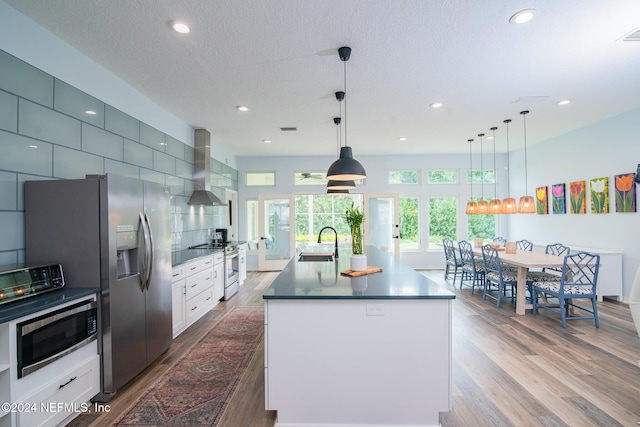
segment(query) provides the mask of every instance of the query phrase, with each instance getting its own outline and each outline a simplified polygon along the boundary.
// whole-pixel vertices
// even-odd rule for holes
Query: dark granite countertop
[[[172,266],[174,267],[184,263],[188,262],[197,258],[205,256],[224,251],[224,248],[220,247],[200,247],[192,249],[186,249],[172,252]],[[245,241],[234,241],[230,244],[238,245],[246,243]]]
[[[382,272],[356,277],[342,276],[340,272],[350,269],[350,253],[341,254],[337,262],[297,262],[298,254],[289,262],[270,286],[263,294],[263,299],[454,299],[456,295],[397,260],[390,254],[381,252],[378,248],[369,246],[364,249],[367,256],[367,264],[372,267],[382,267]]]
[[[100,287],[86,288],[71,288],[63,287],[63,288],[9,303],[0,306],[0,323],[4,323],[47,309],[100,292]]]

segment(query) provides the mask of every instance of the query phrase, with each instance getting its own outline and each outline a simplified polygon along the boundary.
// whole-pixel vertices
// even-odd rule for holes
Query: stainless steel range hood
[[[210,191],[210,166],[211,162],[210,151],[210,139],[211,135],[209,131],[205,129],[196,129],[194,141],[194,190],[187,204],[190,205],[225,205],[217,196]]]

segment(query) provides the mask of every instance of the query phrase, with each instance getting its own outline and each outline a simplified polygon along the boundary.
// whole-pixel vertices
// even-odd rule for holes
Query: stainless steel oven
[[[225,249],[225,280],[224,299],[227,300],[233,296],[239,289],[239,269],[238,256],[239,252],[237,246],[233,245],[228,245]]]
[[[97,301],[84,301],[79,303],[54,311],[17,324],[17,357],[18,379],[88,344],[97,338]]]

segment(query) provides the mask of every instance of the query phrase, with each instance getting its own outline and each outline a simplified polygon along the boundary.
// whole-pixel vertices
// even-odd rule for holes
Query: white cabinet
[[[239,276],[239,285],[242,285],[246,278],[247,266],[247,242],[242,244],[238,245],[238,254]]]
[[[224,253],[216,253],[211,255],[204,256],[174,267],[172,274],[172,305],[173,337],[175,338],[190,325],[215,306],[223,295],[224,289],[223,267]]]

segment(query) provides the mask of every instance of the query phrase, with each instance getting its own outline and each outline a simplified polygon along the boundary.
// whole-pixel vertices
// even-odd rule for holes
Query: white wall
[[[525,238],[539,244],[561,242],[568,245],[623,252],[623,291],[624,299],[628,298],[636,269],[640,263],[640,252],[637,247],[640,240],[640,213],[615,213],[614,175],[635,172],[640,159],[640,110],[634,110],[535,145],[528,145],[528,194],[534,196],[535,187],[547,185],[550,193],[552,184],[565,183],[567,195],[569,191],[569,182],[585,180],[588,186],[591,178],[609,177],[610,214],[591,214],[590,209],[590,194],[587,186],[587,214],[541,215],[509,215],[508,236],[510,241]],[[513,197],[520,197],[524,188],[523,162],[525,154],[520,150],[511,154],[511,191]],[[544,126],[543,122],[536,124],[533,111],[527,121],[527,127],[533,131],[536,126]],[[636,185],[636,193],[640,186]]]

